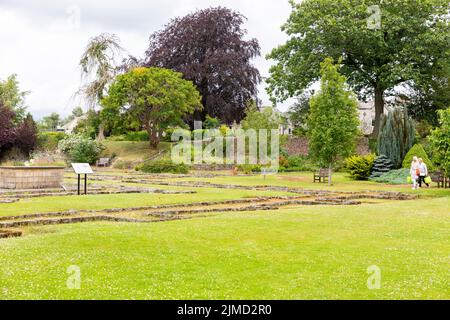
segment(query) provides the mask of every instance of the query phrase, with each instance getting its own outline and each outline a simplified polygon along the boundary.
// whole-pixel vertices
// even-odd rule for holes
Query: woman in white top
[[[411,177],[413,184],[413,188],[415,191],[418,187],[418,179],[420,174],[419,173],[419,162],[417,156],[413,157],[413,160],[411,164],[411,168],[410,171]]]
[[[424,159],[420,158],[418,159],[419,163],[418,167],[419,171],[418,183],[420,188],[422,187],[422,182],[425,183],[426,186],[429,187],[429,184],[425,182],[425,179],[428,175],[428,170],[427,166],[423,160]]]

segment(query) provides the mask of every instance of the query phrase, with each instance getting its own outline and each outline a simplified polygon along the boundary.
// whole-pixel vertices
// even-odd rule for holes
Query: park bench
[[[314,183],[318,182],[321,183],[323,182],[324,183],[328,182],[328,177],[329,179],[328,173],[329,175],[328,169],[322,168],[315,172],[314,173]]]
[[[96,162],[96,166],[99,167],[109,167],[110,165],[111,159],[109,158],[101,158]]]
[[[449,188],[450,186],[450,178],[445,177],[444,173],[441,171],[434,171],[436,172],[432,172],[430,176],[431,176],[432,181],[437,183],[437,187],[440,188]]]

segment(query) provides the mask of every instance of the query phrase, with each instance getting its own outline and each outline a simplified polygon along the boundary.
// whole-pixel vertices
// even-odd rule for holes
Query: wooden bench
[[[110,165],[111,159],[109,158],[101,158],[96,162],[96,166],[99,167],[109,167]]]
[[[437,187],[440,188],[449,188],[450,186],[450,178],[445,177],[444,173],[441,171],[434,171],[436,172],[432,172],[431,175],[430,175],[433,182],[437,183]]]
[[[317,171],[318,172],[314,172],[314,183],[318,182],[321,183],[326,183],[328,182],[329,174],[329,170],[324,168],[322,168]]]

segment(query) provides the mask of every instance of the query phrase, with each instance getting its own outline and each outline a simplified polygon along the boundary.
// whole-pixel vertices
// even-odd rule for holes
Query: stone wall
[[[307,137],[290,137],[284,148],[290,156],[299,155],[304,156],[308,155],[308,146],[309,142]],[[357,154],[362,155],[366,155],[370,153],[369,146],[369,141],[367,137],[362,137],[358,142],[355,150]]]
[[[0,189],[34,189],[55,188],[59,188],[63,182],[64,174],[64,167],[0,167]]]

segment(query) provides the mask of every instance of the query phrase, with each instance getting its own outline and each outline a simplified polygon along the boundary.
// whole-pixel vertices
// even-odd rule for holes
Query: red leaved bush
[[[16,134],[15,130],[16,130],[15,126],[13,121],[16,113],[6,106],[0,105],[0,150],[8,147],[14,142]]]

